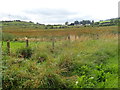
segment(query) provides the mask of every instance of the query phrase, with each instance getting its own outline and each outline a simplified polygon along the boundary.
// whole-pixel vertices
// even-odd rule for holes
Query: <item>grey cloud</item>
[[[43,23],[62,23],[66,22],[66,18],[59,18],[55,17],[57,18],[47,18],[43,20]]]
[[[89,16],[83,16],[82,18],[80,12],[74,12],[62,9],[55,9],[44,8],[40,9],[35,9],[25,10],[20,13],[22,14],[17,14],[11,13],[13,14],[5,13],[0,14],[0,18],[2,19],[4,17],[11,18],[13,20],[17,19],[18,20],[25,20],[29,21],[28,20],[37,22],[45,24],[45,23],[48,24],[52,24],[50,23],[54,24],[59,23],[59,24],[64,23],[67,21],[70,22],[74,22],[76,20],[80,21],[84,19],[89,19],[89,20],[93,19],[92,17],[88,15]],[[75,17],[76,16],[78,17]]]
[[[4,18],[8,18],[13,20],[17,20],[15,19],[20,20],[29,20],[31,19],[27,17],[22,15],[19,15],[15,14],[17,15],[13,14],[5,13],[1,13],[0,16],[1,20]]]
[[[30,20],[31,19],[27,17],[22,15],[12,15],[10,16],[14,19],[26,20]]]
[[[77,14],[77,12],[72,12],[67,10],[61,9],[52,9],[46,8],[42,8],[40,9],[36,9],[28,10],[24,11],[25,13],[30,14],[42,15],[47,16],[59,16],[72,15]]]
[[[52,9],[46,8],[43,8],[39,9],[34,9],[22,11],[28,15],[33,15],[34,16],[35,14],[35,18],[39,19],[39,20],[37,21],[40,22],[38,21],[41,20],[43,21],[40,21],[41,23],[63,23],[67,21],[68,20],[68,16],[74,15],[78,14],[78,12],[74,12],[63,9]]]
[[[81,16],[83,17],[79,16],[81,17],[70,18],[69,21],[73,21],[78,20],[78,21],[85,20],[93,20],[95,19],[91,16]]]

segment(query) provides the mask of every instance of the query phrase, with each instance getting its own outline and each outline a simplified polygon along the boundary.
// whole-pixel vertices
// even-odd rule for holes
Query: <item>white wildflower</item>
[[[76,86],[78,83],[78,81],[76,81]]]
[[[90,77],[90,79],[94,79],[94,77]]]

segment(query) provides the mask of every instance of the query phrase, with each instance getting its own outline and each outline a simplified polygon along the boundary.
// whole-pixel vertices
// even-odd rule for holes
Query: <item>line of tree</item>
[[[95,25],[102,26],[107,26],[118,25],[118,24],[120,21],[120,17],[118,18],[113,18],[106,20],[101,20],[97,22],[94,22],[94,20],[85,20],[79,21],[77,20],[73,22],[75,23],[70,23],[70,25],[68,21],[64,23],[66,24],[65,25],[71,26],[84,25],[93,25],[91,26]]]
[[[92,20],[87,20],[77,21],[78,20],[74,21],[74,23],[67,24],[69,23],[67,22],[65,22],[65,25],[93,25],[94,24],[94,20],[90,21]]]

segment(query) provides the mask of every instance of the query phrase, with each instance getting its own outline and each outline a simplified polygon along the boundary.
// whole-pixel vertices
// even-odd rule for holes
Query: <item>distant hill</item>
[[[66,26],[64,25],[59,25],[61,24],[57,25],[47,25],[38,23],[30,22],[32,21],[27,22],[25,21],[16,20],[12,21],[1,21],[2,23],[3,30],[8,30],[21,29],[25,29],[23,30],[27,29],[26,30],[30,29],[28,30],[33,29],[31,30],[36,29],[34,30],[39,29],[57,29],[66,28]]]
[[[36,24],[30,21],[29,22],[17,20],[13,20],[15,21],[2,21],[2,26],[4,31],[5,30],[8,29],[6,30],[11,29],[9,30],[14,29],[27,29],[25,28],[29,29],[33,29],[42,28],[40,29],[45,28],[45,25],[43,24],[36,23],[38,24]]]
[[[105,20],[101,20],[98,22],[92,22],[91,20],[92,24],[91,22],[90,24],[90,20],[86,20],[80,21],[80,23],[76,21],[74,21],[74,23],[67,25],[59,25],[61,24],[57,25],[48,25],[37,23],[35,23],[31,21],[28,22],[24,21],[17,20],[9,21],[1,21],[2,23],[2,29],[5,30],[32,30],[30,29],[34,30],[35,28],[35,30],[40,29],[38,30],[43,29],[61,29],[65,28],[78,27],[87,26],[85,25],[92,26],[111,26],[118,25],[118,22],[120,22],[120,18],[112,18],[110,19]],[[84,25],[83,23],[84,21]],[[79,24],[76,24],[77,23]]]

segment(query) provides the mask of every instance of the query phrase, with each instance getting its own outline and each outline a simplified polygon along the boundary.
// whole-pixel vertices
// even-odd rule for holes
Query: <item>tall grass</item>
[[[35,42],[31,42],[30,45],[33,50],[32,55],[29,59],[25,58],[19,58],[16,56],[10,56],[4,55],[2,59],[3,59],[3,79],[2,77],[3,83],[3,87],[4,89],[9,88],[9,89],[18,88],[118,88],[118,62],[117,60],[118,56],[117,51],[118,53],[118,43],[117,36],[115,35],[107,36],[106,34],[106,37],[97,39],[89,39],[81,41],[81,40],[76,41],[56,42],[56,43],[53,54],[51,51],[52,49],[52,43],[50,42],[39,42],[41,43]],[[18,44],[19,47],[25,47],[25,43],[23,42],[12,42],[11,47],[15,47],[14,52],[10,52],[12,53],[16,52],[19,48],[14,46],[14,44]],[[108,38],[108,36],[111,37],[115,37],[113,38]]]
[[[28,37],[40,37],[44,36],[45,37],[52,36],[56,36],[60,37],[61,36],[76,35],[81,36],[83,33],[84,35],[87,34],[85,35],[92,34],[97,34],[108,33],[108,32],[110,33],[117,34],[117,30],[118,30],[117,26],[111,26],[107,27],[107,26],[105,27],[88,27],[74,28],[76,27],[72,28],[67,28],[61,29],[55,30],[57,29],[53,30],[54,29],[50,30],[52,29],[45,30],[47,29],[32,29],[28,28],[24,29],[19,28],[15,29],[17,28],[7,29],[3,29],[4,34],[5,33],[9,33],[20,37],[30,36]]]

